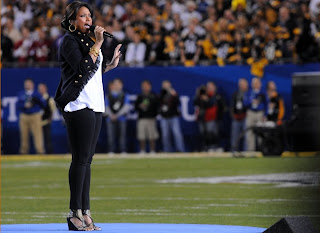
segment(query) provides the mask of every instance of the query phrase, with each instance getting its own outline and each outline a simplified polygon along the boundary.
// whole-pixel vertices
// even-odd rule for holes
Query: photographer
[[[217,93],[217,88],[214,82],[207,82],[206,86],[202,86],[197,89],[197,95],[194,101],[195,110],[196,118],[197,118],[200,135],[201,145],[201,151],[207,151],[211,152],[218,149],[219,133],[218,120],[221,119],[225,108],[225,104],[223,99],[221,95]]]
[[[284,102],[282,97],[278,94],[277,89],[277,87],[274,81],[269,81],[267,84],[267,99],[266,97],[267,105],[267,111],[265,112],[265,116],[267,121],[274,121],[277,125],[281,125],[282,124],[282,120],[284,116],[285,112]]]
[[[32,79],[28,78],[24,80],[24,91],[20,92],[18,96],[18,102],[17,104],[20,111],[20,117],[19,121],[21,142],[20,149],[20,154],[25,154],[29,153],[29,133],[31,132],[33,139],[37,155],[38,154],[43,154],[44,152],[43,140],[42,123],[42,109],[46,107],[46,102],[42,97],[34,88],[34,83]]]
[[[163,150],[165,152],[173,152],[171,141],[171,132],[174,139],[175,147],[175,151],[180,152],[184,152],[185,150],[183,137],[181,131],[180,125],[179,118],[180,113],[178,108],[180,103],[179,96],[176,91],[172,88],[171,83],[166,80],[162,82],[162,89],[160,95],[160,114],[162,118],[160,122],[162,136]]]

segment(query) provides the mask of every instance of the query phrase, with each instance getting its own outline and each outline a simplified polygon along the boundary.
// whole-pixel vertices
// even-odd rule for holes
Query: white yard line
[[[286,187],[295,187],[314,186],[318,186],[320,183],[320,172],[293,172],[291,173],[282,173],[260,174],[252,175],[230,176],[208,177],[197,177],[183,178],[171,179],[159,180],[158,183],[179,183],[177,184],[186,183],[199,183],[214,184],[229,183],[252,184],[273,184],[277,187],[281,188]]]

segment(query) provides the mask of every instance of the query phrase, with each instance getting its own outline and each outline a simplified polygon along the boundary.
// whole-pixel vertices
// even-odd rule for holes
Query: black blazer
[[[81,91],[97,70],[100,63],[102,63],[102,73],[106,67],[106,61],[99,61],[99,59],[94,63],[89,53],[89,49],[94,45],[94,41],[86,34],[83,34],[77,30],[74,32],[67,32],[64,36],[60,45],[59,50],[59,61],[61,69],[61,79],[54,98],[59,109],[63,111],[64,108],[68,103],[77,99]]]

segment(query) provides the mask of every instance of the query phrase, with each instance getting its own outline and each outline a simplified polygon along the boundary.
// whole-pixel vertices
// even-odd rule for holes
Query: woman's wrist
[[[101,47],[103,42],[100,42],[96,41],[94,45],[91,47],[97,48],[95,49],[100,50]]]

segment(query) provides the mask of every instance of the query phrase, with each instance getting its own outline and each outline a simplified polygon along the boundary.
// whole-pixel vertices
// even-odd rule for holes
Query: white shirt
[[[97,70],[93,76],[84,87],[77,99],[74,101],[69,102],[65,107],[64,110],[66,112],[71,112],[79,110],[86,108],[92,109],[95,112],[105,112],[104,93],[102,79],[102,68],[101,66],[103,58],[102,54],[100,49],[99,54],[100,63]]]
[[[137,44],[133,42],[130,42],[127,48],[125,59],[126,63],[127,63],[130,65],[143,66],[146,50],[146,45],[142,42],[141,42]]]

